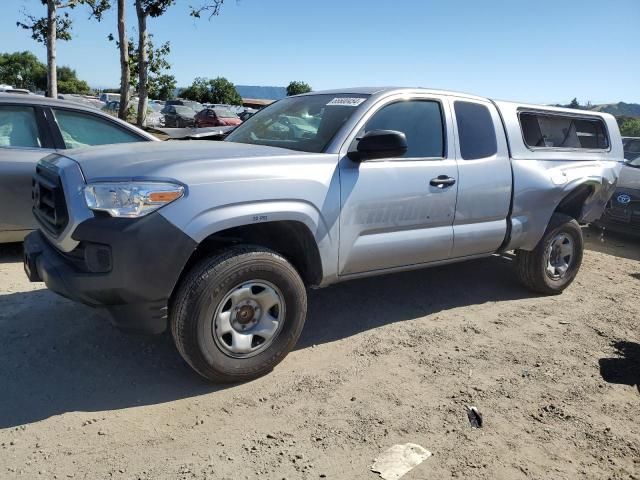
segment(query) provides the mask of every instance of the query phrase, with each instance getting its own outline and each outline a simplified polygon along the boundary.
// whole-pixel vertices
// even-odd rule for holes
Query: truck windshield
[[[241,143],[281,147],[301,151],[317,153],[323,152],[338,131],[357,109],[357,107],[367,100],[368,95],[356,94],[319,94],[286,98],[275,103],[258,112],[237,128],[227,137],[226,141]]]

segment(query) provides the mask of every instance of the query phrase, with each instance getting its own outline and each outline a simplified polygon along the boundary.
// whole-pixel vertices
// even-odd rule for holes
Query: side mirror
[[[355,161],[363,161],[373,159],[400,157],[406,153],[408,148],[405,134],[401,132],[392,130],[371,130],[364,135],[359,141],[356,150],[348,152],[348,157]]]

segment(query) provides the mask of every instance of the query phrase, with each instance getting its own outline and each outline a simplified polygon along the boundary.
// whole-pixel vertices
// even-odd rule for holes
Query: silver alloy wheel
[[[556,280],[563,278],[569,269],[574,256],[574,242],[570,235],[563,233],[559,233],[552,239],[547,248],[545,257],[547,261],[546,269],[546,273],[551,279]]]
[[[212,323],[213,337],[217,346],[226,354],[235,358],[246,358],[256,355],[269,347],[280,331],[284,322],[285,314],[285,302],[282,294],[276,286],[264,280],[252,280],[238,285],[230,290],[219,304],[215,312]]]

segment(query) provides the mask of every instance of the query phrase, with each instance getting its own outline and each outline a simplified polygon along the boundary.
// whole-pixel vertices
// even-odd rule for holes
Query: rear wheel
[[[543,237],[532,251],[516,250],[516,257],[517,272],[522,282],[533,291],[546,294],[559,294],[573,282],[579,270],[583,255],[583,239],[580,227],[576,220],[564,214],[554,213]]]
[[[284,358],[295,345],[303,328],[306,315],[306,292],[303,282],[295,269],[280,254],[258,247],[235,247],[223,253],[204,259],[192,269],[182,282],[172,303],[171,316],[172,333],[178,350],[190,366],[205,378],[218,382],[234,382],[248,380],[269,372]]]

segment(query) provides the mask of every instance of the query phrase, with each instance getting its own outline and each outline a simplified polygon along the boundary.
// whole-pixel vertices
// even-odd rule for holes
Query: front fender
[[[298,200],[270,200],[254,202],[223,205],[210,208],[199,212],[193,217],[184,216],[184,209],[163,209],[159,212],[199,244],[208,237],[214,234],[230,228],[267,222],[286,221],[296,221],[305,225],[313,235],[319,250],[323,271],[329,275],[336,271],[336,262],[330,260],[337,258],[337,251],[338,243],[334,239],[335,235],[319,210],[312,204]]]

